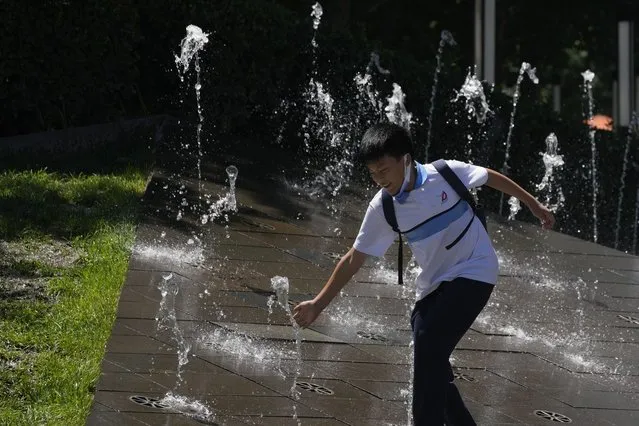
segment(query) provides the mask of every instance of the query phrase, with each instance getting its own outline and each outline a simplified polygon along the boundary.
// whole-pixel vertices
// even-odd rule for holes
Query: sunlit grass
[[[34,252],[54,241],[65,241],[77,255],[72,265],[52,265],[52,258],[30,260],[12,259],[0,274],[0,280],[12,277],[45,277],[45,298],[31,298],[17,299],[0,295],[0,411],[0,425],[80,425],[85,423],[93,398],[93,388],[99,376],[100,364],[111,329],[133,242],[140,200],[147,179],[143,170],[132,170],[112,175],[69,176],[45,172],[5,172],[0,175],[0,239]]]

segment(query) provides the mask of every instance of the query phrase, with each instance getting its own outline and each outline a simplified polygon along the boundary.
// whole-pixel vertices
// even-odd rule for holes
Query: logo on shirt
[[[441,196],[441,202],[442,204],[446,202],[448,198],[447,193],[444,191],[442,191]]]

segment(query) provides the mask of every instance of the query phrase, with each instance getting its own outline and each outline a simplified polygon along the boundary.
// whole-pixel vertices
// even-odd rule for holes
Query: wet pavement
[[[107,345],[88,425],[188,425],[192,424],[335,425],[408,425],[411,365],[409,314],[413,298],[412,287],[396,285],[396,246],[382,259],[369,262],[311,328],[300,331],[300,358],[288,313],[277,302],[270,305],[272,276],[288,276],[290,306],[315,294],[328,278],[337,259],[348,250],[358,229],[371,190],[349,191],[333,202],[298,195],[299,189],[277,176],[262,177],[258,166],[239,165],[237,192],[238,212],[204,224],[198,221],[203,208],[228,192],[223,169],[209,164],[202,181],[184,179],[157,171],[144,196],[146,213],[139,230],[111,337]],[[501,262],[500,280],[488,305],[452,355],[458,386],[479,425],[575,423],[586,425],[639,425],[639,258],[532,225],[489,217],[489,228]],[[162,399],[168,392],[187,401],[179,406]],[[204,421],[199,403],[215,416]],[[180,364],[179,355],[188,349],[188,362]]]

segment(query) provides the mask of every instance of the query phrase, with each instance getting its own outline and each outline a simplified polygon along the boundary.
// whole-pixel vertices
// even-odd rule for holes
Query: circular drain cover
[[[550,421],[564,423],[572,423],[572,420],[568,417],[562,414],[544,410],[536,410],[534,413],[538,416]]]
[[[357,331],[357,336],[368,339],[376,341],[380,341],[385,342],[389,339],[381,335],[374,333],[367,332],[363,331]]]
[[[331,390],[323,386],[311,383],[305,382],[296,382],[296,386],[304,390],[311,392],[317,393],[323,395],[332,395],[335,393]]]
[[[260,222],[252,220],[252,219],[243,218],[242,217],[241,222],[250,226],[273,231],[276,228],[271,225],[270,225]]]
[[[618,318],[630,323],[637,324],[639,325],[639,319],[635,318],[631,316],[622,315],[618,315]]]
[[[342,255],[338,253],[334,252],[323,252],[324,255],[332,259],[338,260],[336,259],[341,259]]]
[[[135,395],[128,398],[135,403],[149,407],[159,409],[165,409],[169,408],[169,405],[161,403],[159,398],[149,397],[143,396]]]
[[[476,379],[466,374],[457,372],[452,373],[454,374],[455,379],[464,380],[462,381],[471,382],[476,382]]]

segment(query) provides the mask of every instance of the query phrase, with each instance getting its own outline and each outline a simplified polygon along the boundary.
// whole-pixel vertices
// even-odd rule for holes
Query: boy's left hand
[[[555,218],[553,212],[551,211],[545,206],[539,202],[537,202],[533,205],[529,206],[531,211],[540,221],[543,229],[551,229],[555,222]]]

